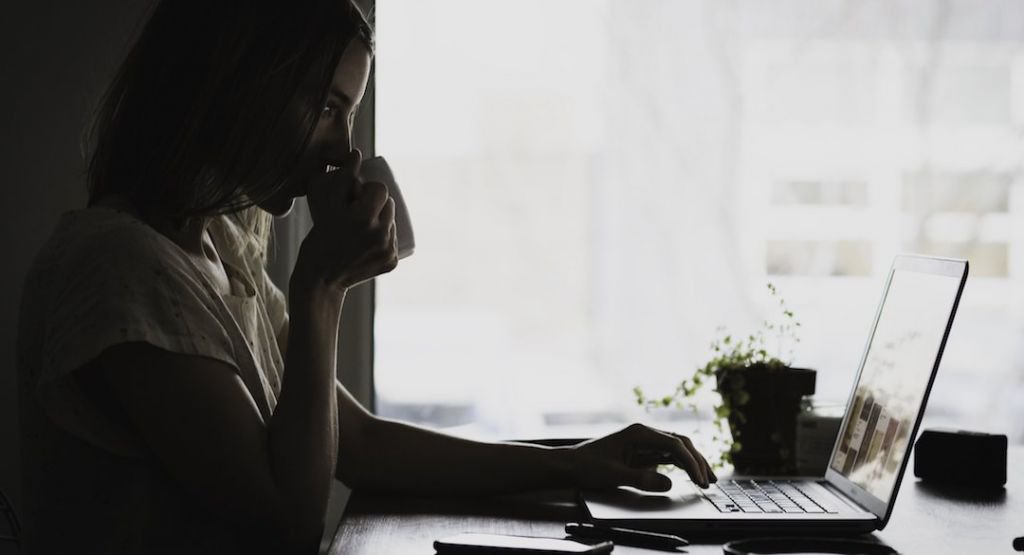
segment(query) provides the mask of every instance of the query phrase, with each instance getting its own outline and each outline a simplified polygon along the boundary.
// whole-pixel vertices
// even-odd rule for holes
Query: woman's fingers
[[[709,467],[700,454],[693,448],[692,443],[687,444],[678,437],[641,425],[634,425],[626,430],[632,430],[636,437],[635,445],[647,448],[661,450],[669,455],[673,463],[687,472],[693,481],[705,489],[709,484]]]
[[[710,483],[717,483],[717,477],[714,473],[712,468],[705,457],[695,448],[691,440],[686,436],[678,434],[672,433],[673,436],[681,440],[689,451],[697,456],[699,462],[703,464],[707,476]]]
[[[389,196],[380,211],[377,217],[379,224],[388,230],[395,221],[396,207],[394,199]]]
[[[353,280],[347,285],[352,286],[385,273],[389,273],[398,266],[397,243],[395,225],[393,218],[387,228],[377,227],[371,232],[369,241],[380,247],[368,250],[354,263]],[[382,215],[381,221],[385,220]]]
[[[390,197],[387,186],[382,183],[369,181],[364,183],[360,177],[362,161],[361,152],[354,150],[338,160],[330,161],[326,173],[309,180],[307,193],[314,225],[303,244],[301,258],[312,271],[328,278],[332,284],[349,287],[393,270],[398,263],[395,223],[395,201]]]
[[[398,255],[396,223],[392,220],[390,225],[388,234],[389,236],[389,242],[387,251],[388,253],[387,267],[386,271],[389,272],[397,266],[399,258]]]
[[[368,182],[362,184],[362,190],[356,200],[357,209],[360,216],[366,220],[371,221],[377,220],[390,199],[386,185],[378,182]]]
[[[314,223],[318,221],[322,222],[337,218],[358,196],[361,191],[361,185],[358,178],[361,165],[361,151],[353,150],[337,162],[339,166],[328,165],[325,173],[314,178],[310,181],[307,192],[307,196]]]
[[[393,199],[387,198],[382,207],[375,215],[370,224],[371,240],[371,251],[385,262],[393,256],[397,255],[397,251],[394,226],[395,205]]]
[[[585,488],[601,488],[626,485],[650,491],[665,491],[671,488],[671,480],[656,471],[656,464],[673,464],[687,472],[691,480],[700,487],[706,488],[717,479],[706,460],[695,448],[689,438],[658,430],[639,424],[633,424],[610,435],[580,443],[572,449],[580,455],[578,459],[578,484]]]
[[[675,455],[675,464],[686,469],[693,468],[696,472],[690,472],[691,477],[703,488],[707,488],[710,483],[709,472],[709,467],[699,452],[693,447],[692,443],[686,443],[682,441],[677,437],[667,434],[662,434],[666,439],[670,447],[670,452]]]

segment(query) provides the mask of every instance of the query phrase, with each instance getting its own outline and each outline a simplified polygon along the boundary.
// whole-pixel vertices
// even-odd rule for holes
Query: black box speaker
[[[1007,436],[977,432],[953,430],[927,429],[922,432],[915,445],[914,476],[930,482],[977,487],[996,488],[1004,486],[1007,478]]]

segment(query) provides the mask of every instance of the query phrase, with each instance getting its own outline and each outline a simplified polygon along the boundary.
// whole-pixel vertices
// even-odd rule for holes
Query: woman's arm
[[[338,381],[336,387],[339,415],[338,463],[336,477],[353,488],[380,490],[419,494],[474,495],[492,494],[562,486],[571,482],[572,456],[567,450],[525,445],[497,444],[473,442],[395,421],[378,418],[363,408]],[[499,482],[476,472],[480,465],[497,465],[502,466],[508,478]],[[422,454],[436,451],[443,456],[434,458]],[[281,335],[286,338],[289,325],[286,320]],[[287,342],[279,340],[279,345],[287,349]]]
[[[635,424],[608,436],[571,447],[556,448],[521,444],[471,441],[369,414],[338,382],[337,389],[340,428],[337,478],[353,489],[426,495],[463,496],[480,496],[559,487],[582,487],[598,489],[627,485],[649,490],[665,491],[672,485],[668,478],[656,472],[654,462],[674,464],[687,471],[695,482],[705,487],[716,479],[707,462],[693,447],[689,439]]]
[[[376,417],[363,408],[338,381],[336,386],[339,415],[339,430],[337,478],[355,489],[387,491],[428,495],[469,496],[495,494],[553,487],[581,486],[598,488],[625,485],[651,490],[665,489],[669,483],[665,477],[656,473],[653,466],[633,466],[631,451],[646,451],[669,454],[661,462],[674,463],[687,470],[695,483],[704,484],[717,480],[705,458],[696,451],[689,439],[640,426],[632,426],[608,437],[570,448],[554,448],[530,445],[470,441],[399,422]],[[279,341],[282,351],[287,348],[288,324],[286,319]]]
[[[564,483],[569,471],[567,458],[558,456],[566,451],[522,445],[480,443],[442,434],[400,422],[379,418],[367,412],[339,382],[336,386],[341,425],[337,473],[337,478],[353,489],[398,492],[415,494],[478,495],[554,487]],[[509,474],[498,482],[487,469],[503,467]]]
[[[129,419],[157,460],[188,490],[207,503],[213,513],[236,517],[238,523],[288,552],[314,549],[319,540],[337,453],[337,396],[330,393],[334,378],[337,327],[341,309],[341,298],[315,289],[307,295],[297,295],[292,305],[292,337],[278,405],[269,422],[264,422],[251,396],[234,369],[225,363],[211,359],[172,353],[143,343],[123,344],[107,350],[100,358],[102,374]]]

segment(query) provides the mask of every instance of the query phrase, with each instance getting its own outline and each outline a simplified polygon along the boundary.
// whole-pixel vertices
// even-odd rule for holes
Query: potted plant
[[[676,387],[672,394],[657,398],[649,398],[639,387],[633,388],[637,403],[648,409],[671,407],[697,409],[695,398],[698,392],[712,384],[721,401],[713,406],[715,435],[712,439],[722,449],[715,467],[731,463],[737,472],[745,474],[782,475],[795,473],[795,437],[797,416],[806,406],[804,397],[814,393],[816,375],[815,370],[791,367],[792,345],[800,341],[796,332],[801,325],[771,282],[767,289],[777,302],[783,316],[780,322],[764,321],[759,330],[744,337],[736,337],[719,328],[720,336],[711,343],[712,358]],[[769,350],[769,339],[774,339],[774,350]],[[726,423],[731,437],[725,438]]]

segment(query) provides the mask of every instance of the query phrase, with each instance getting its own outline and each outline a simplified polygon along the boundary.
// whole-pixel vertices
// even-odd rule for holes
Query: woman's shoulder
[[[59,290],[80,289],[84,286],[100,287],[115,278],[120,282],[140,287],[152,282],[152,274],[188,274],[187,260],[174,243],[130,213],[105,207],[91,207],[63,213],[52,233],[37,253],[26,276],[26,294],[35,293],[50,296]]]
[[[63,213],[53,231],[38,253],[35,266],[62,265],[88,261],[110,263],[116,262],[139,263],[165,259],[168,254],[173,252],[173,243],[147,224],[126,212],[106,207],[91,207]]]

